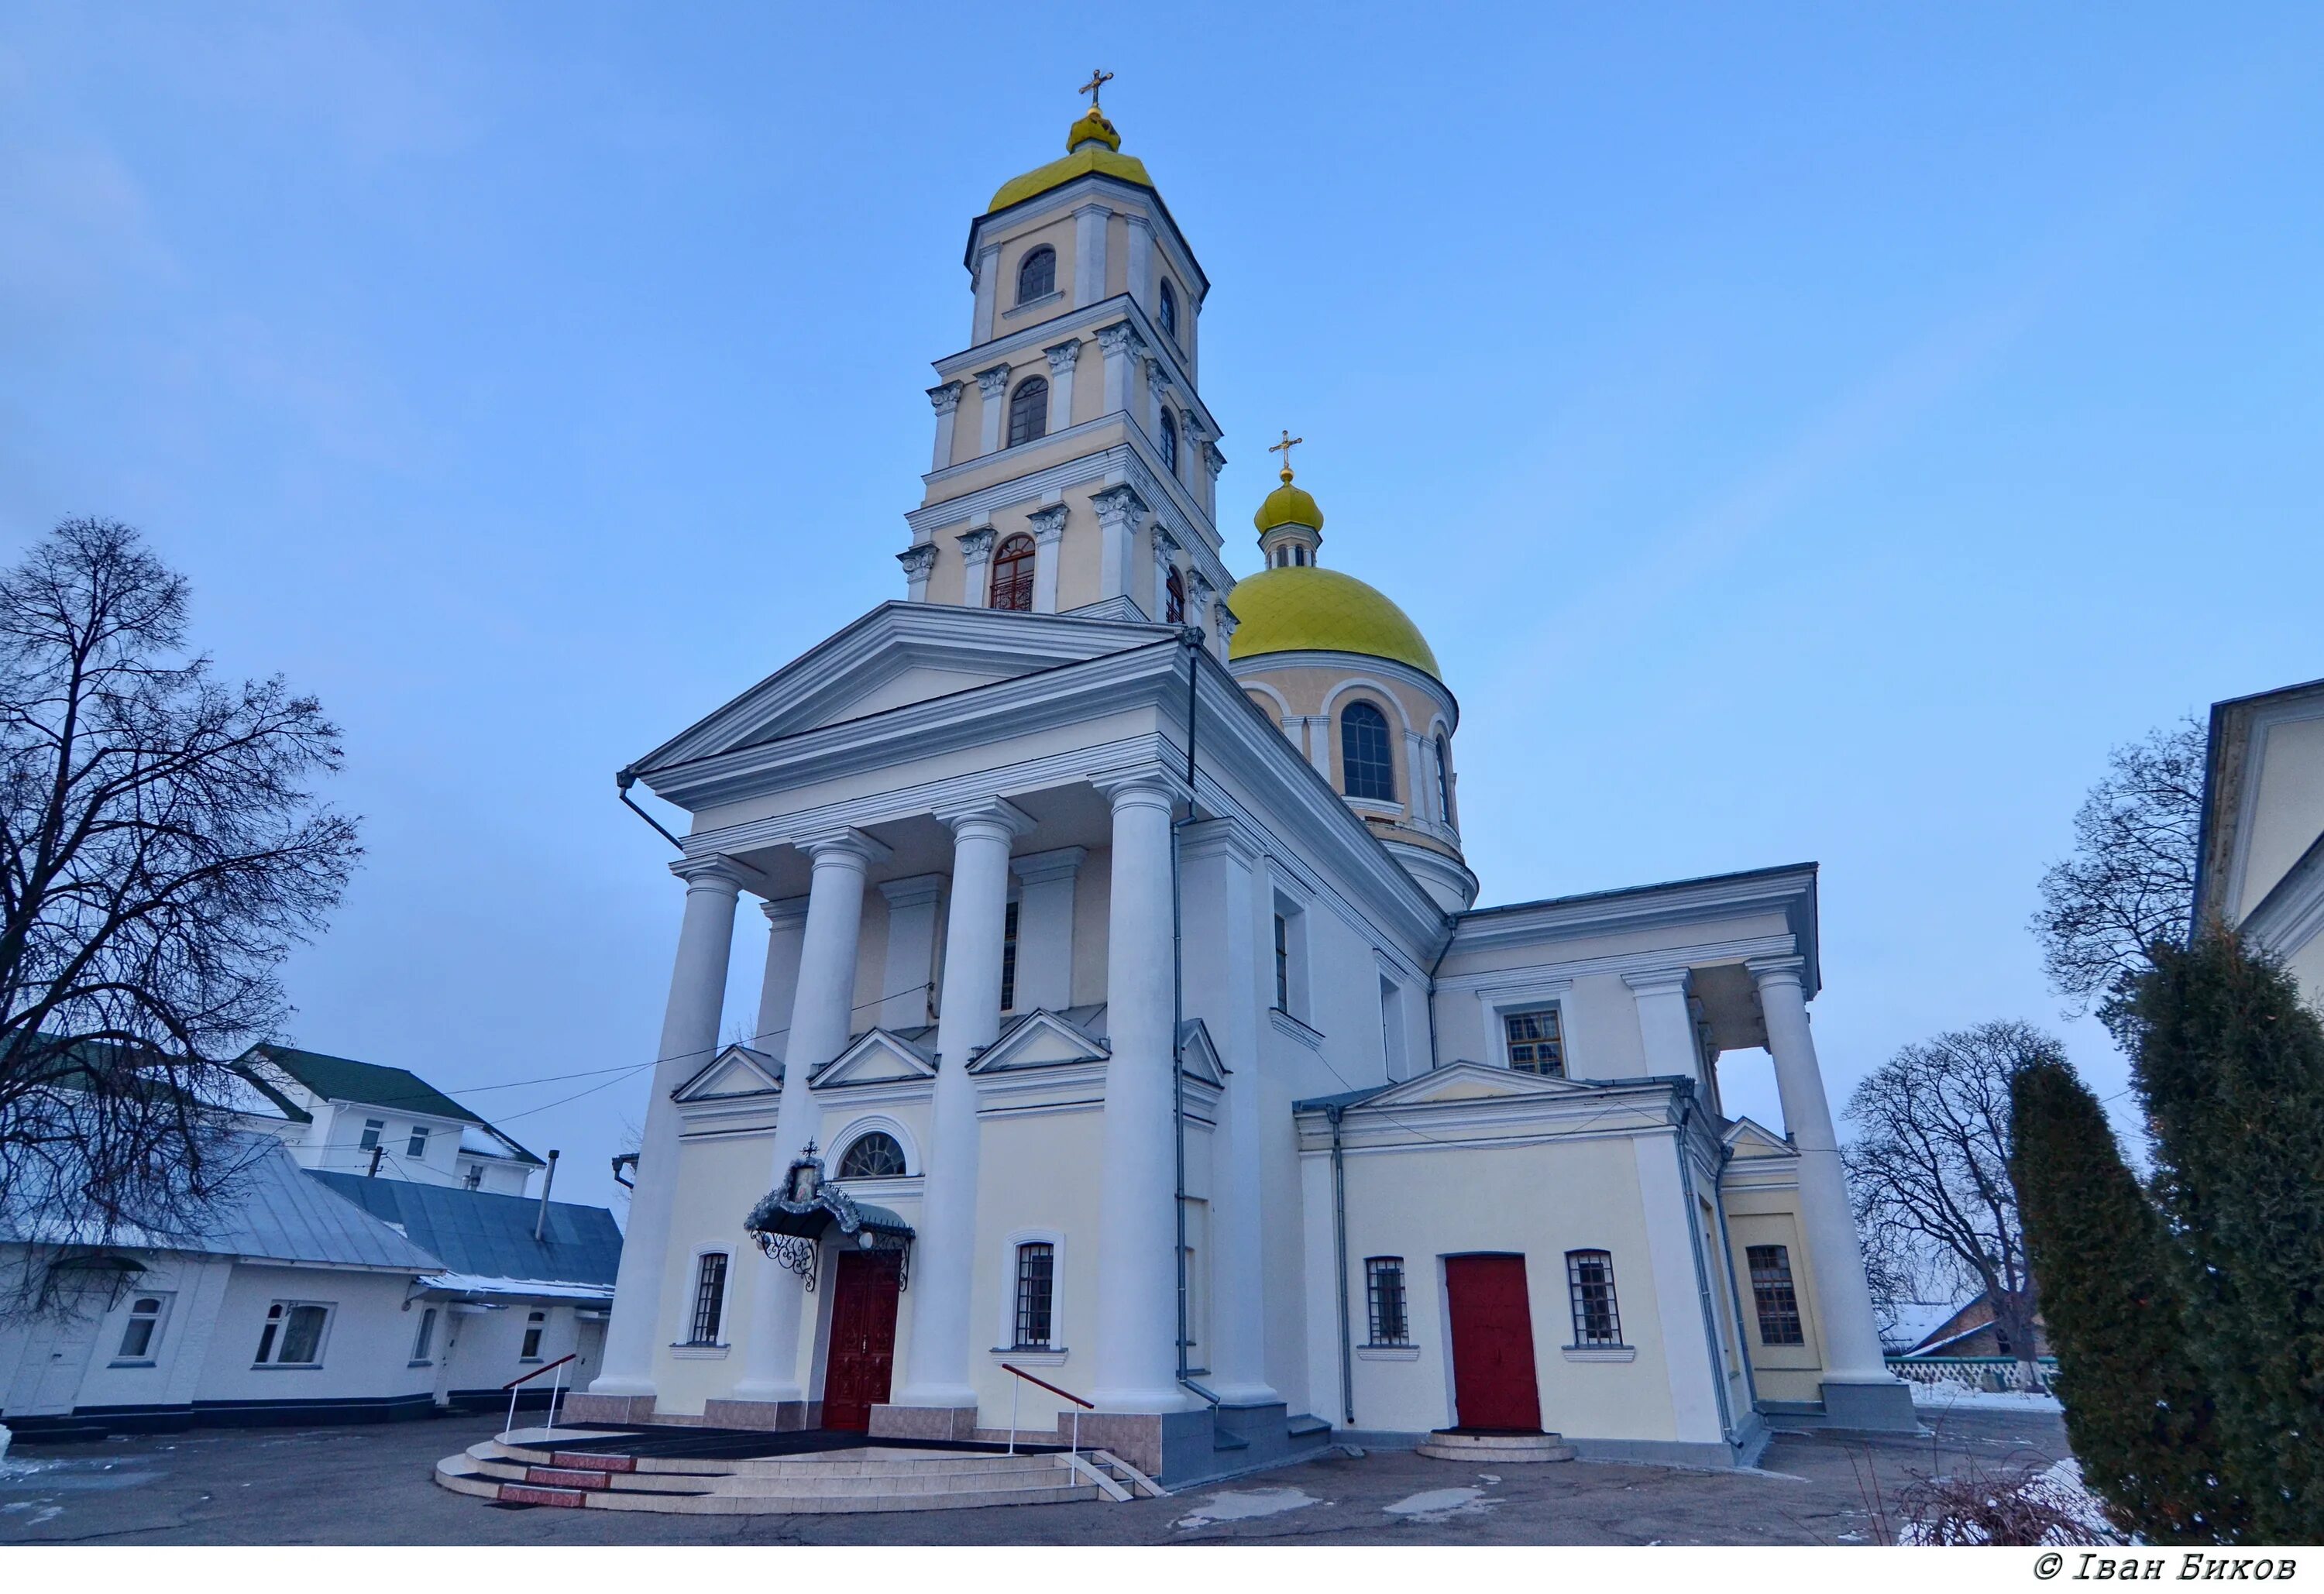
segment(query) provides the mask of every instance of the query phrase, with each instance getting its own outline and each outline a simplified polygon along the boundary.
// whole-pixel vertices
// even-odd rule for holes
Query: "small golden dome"
[[[1292,525],[1309,527],[1320,532],[1323,524],[1323,513],[1311,494],[1293,484],[1291,472],[1286,468],[1281,474],[1281,484],[1265,499],[1254,517],[1254,526],[1262,535],[1278,526]]]
[[[1069,127],[1065,148],[1069,153],[1079,148],[1084,142],[1094,140],[1102,143],[1112,151],[1119,152],[1121,141],[1115,127],[1094,104]]]
[[[1120,153],[1120,138],[1113,124],[1093,106],[1068,127],[1066,156],[1014,178],[997,190],[988,207],[988,214],[1019,204],[1090,173],[1101,174],[1150,189],[1156,187],[1140,160]]]

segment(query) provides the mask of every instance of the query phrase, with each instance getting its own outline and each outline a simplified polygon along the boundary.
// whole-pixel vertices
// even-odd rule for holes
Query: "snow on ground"
[[[2054,1396],[2015,1391],[1989,1392],[1968,1389],[1957,1385],[1932,1385],[1911,1383],[1912,1397],[1917,1410],[1939,1414],[1954,1408],[2061,1413],[2062,1407]]]

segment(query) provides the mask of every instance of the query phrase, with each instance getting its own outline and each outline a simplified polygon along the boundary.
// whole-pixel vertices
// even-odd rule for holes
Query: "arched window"
[[[1018,273],[1017,302],[1021,303],[1049,295],[1056,290],[1056,255],[1054,248],[1044,245],[1030,252],[1020,260]]]
[[[1178,309],[1176,293],[1170,281],[1166,279],[1161,282],[1158,307],[1158,322],[1163,332],[1174,339],[1178,336]]]
[[[1164,618],[1167,624],[1185,624],[1185,586],[1180,572],[1174,567],[1168,571],[1165,585]]]
[[[1394,802],[1396,798],[1388,722],[1379,709],[1369,702],[1360,700],[1351,703],[1341,714],[1343,789],[1348,797]]]
[[[839,1164],[836,1177],[843,1179],[900,1177],[906,1174],[905,1161],[899,1144],[892,1136],[881,1131],[872,1131],[858,1138],[849,1146]]]
[[[1049,392],[1049,385],[1046,379],[1034,376],[1021,383],[1010,397],[1008,419],[1007,446],[1012,447],[1040,438],[1046,435]]]
[[[1453,824],[1449,769],[1449,742],[1445,735],[1439,732],[1434,740],[1435,772],[1440,807],[1440,819],[1447,825]]]
[[[1166,409],[1162,413],[1159,441],[1159,450],[1166,469],[1175,475],[1178,468],[1179,436],[1177,422],[1173,413]]]
[[[1036,553],[1035,543],[1030,537],[1019,532],[1008,537],[996,550],[992,569],[990,607],[994,609],[1027,613],[1032,609]]]

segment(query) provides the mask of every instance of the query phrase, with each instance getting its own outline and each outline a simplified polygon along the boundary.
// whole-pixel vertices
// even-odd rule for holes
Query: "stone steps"
[[[1484,1465],[1502,1465],[1572,1461],[1577,1451],[1556,1433],[1480,1433],[1442,1429],[1432,1433],[1427,1441],[1416,1447],[1416,1453],[1432,1458]]]

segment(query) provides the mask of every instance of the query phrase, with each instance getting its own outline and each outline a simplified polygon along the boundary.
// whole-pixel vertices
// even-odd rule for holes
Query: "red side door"
[[[894,1254],[841,1251],[837,1256],[821,1423],[825,1428],[867,1432],[872,1405],[887,1402],[890,1396],[899,1285],[899,1270]]]
[[[1540,1432],[1540,1413],[1524,1258],[1516,1256],[1489,1255],[1450,1258],[1446,1263],[1458,1425],[1464,1429]]]

